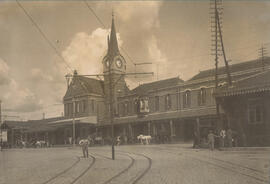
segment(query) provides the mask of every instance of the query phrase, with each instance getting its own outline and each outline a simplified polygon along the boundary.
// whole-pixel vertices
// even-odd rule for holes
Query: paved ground
[[[111,161],[111,148],[107,146],[101,147],[93,147],[89,148],[90,158],[81,158],[82,154],[80,148],[52,148],[30,149],[21,149],[5,150],[0,153],[0,184],[75,184],[104,184],[108,183],[123,184],[135,183],[150,184],[242,184],[270,184],[270,149],[251,149],[223,151],[211,151],[203,149],[191,149],[190,145],[178,144],[169,144],[167,145],[144,145],[120,146],[116,147],[116,160]]]

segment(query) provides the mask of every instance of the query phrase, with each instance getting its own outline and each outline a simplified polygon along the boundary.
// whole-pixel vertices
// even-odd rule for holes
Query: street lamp
[[[75,113],[76,109],[75,104],[76,106],[75,102],[75,98],[73,96],[72,101],[72,130],[73,134],[72,132],[73,147],[75,147],[76,143],[75,128]],[[67,82],[67,88],[68,90],[70,83],[71,78],[72,80],[73,75],[69,74],[68,73],[65,77]],[[74,75],[78,72],[74,71]]]
[[[73,147],[75,147],[76,143],[75,136],[76,138],[75,133],[75,109],[76,111],[75,107],[76,109],[75,104],[75,100],[73,96],[72,100],[73,108],[73,118],[72,122],[73,130]]]

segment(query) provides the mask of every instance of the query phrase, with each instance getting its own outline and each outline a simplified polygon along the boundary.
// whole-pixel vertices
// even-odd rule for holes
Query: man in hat
[[[87,159],[89,155],[88,154],[88,147],[90,143],[88,140],[89,139],[82,139],[81,141],[80,139],[79,145],[82,146],[83,156],[85,159],[87,156]]]

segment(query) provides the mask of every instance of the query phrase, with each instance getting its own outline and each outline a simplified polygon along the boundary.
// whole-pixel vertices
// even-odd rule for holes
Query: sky
[[[211,55],[211,36],[209,7],[209,1],[182,1],[87,1],[88,5],[95,12],[96,16],[91,12],[84,1],[20,1],[21,5],[39,27],[40,31],[15,1],[0,1],[0,98],[2,102],[2,114],[15,117],[4,117],[8,119],[41,119],[44,112],[46,117],[62,116],[63,110],[63,97],[67,88],[65,75],[76,69],[79,74],[95,74],[102,73],[102,60],[107,50],[107,36],[110,30],[112,14],[114,12],[116,29],[121,53],[127,61],[127,72],[154,72],[154,76],[136,76],[125,78],[131,89],[142,83],[165,79],[178,76],[182,79],[187,80],[202,70],[214,68],[214,59]],[[226,54],[231,64],[259,58],[258,49],[263,46],[269,49],[270,43],[270,1],[242,1],[223,1],[222,32]],[[134,63],[151,62],[151,65],[134,65]],[[220,59],[221,66],[224,60]],[[100,20],[105,26],[101,25]]]

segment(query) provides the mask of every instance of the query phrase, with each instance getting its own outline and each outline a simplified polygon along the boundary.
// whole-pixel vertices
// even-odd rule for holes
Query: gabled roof
[[[70,97],[72,97],[78,95],[88,94],[90,93],[100,95],[104,95],[104,82],[100,80],[95,79],[82,76],[77,76],[75,75],[65,94],[64,99]]]
[[[246,94],[253,93],[261,92],[266,91],[270,91],[270,70],[268,69],[261,72],[245,78],[241,79],[233,84],[233,86],[229,87],[226,85],[217,90],[216,91],[214,94],[216,96],[230,96]]]
[[[243,62],[236,64],[229,65],[230,74],[235,72],[249,70],[257,68],[261,68],[263,66],[262,61],[261,59],[257,59],[255,60],[254,60]],[[211,77],[215,76],[215,69],[210,69],[208,70],[200,71],[197,75],[193,76],[189,81],[201,79],[209,77]],[[220,67],[218,70],[218,74],[221,75],[226,74],[226,68],[224,67]],[[265,57],[264,60],[264,64],[265,66],[270,65],[270,57]]]
[[[144,94],[150,91],[165,88],[176,86],[180,83],[183,83],[184,81],[178,77],[174,77],[176,78],[171,78],[163,80],[153,82],[149,83],[147,83],[140,85],[132,90],[131,93],[133,94],[137,94],[139,95]]]

